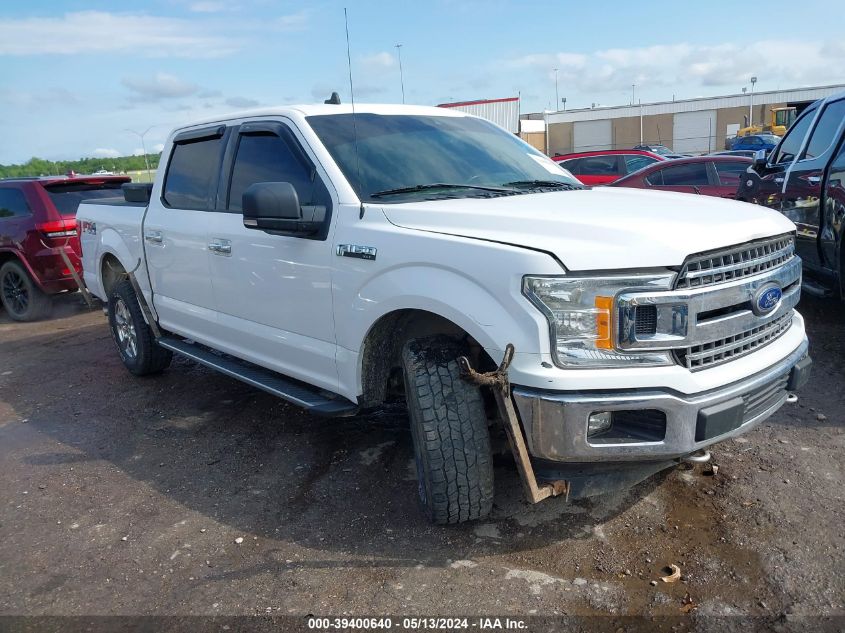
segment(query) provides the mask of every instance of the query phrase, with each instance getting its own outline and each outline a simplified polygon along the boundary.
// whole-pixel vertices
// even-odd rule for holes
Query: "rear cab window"
[[[162,199],[167,207],[189,210],[208,210],[213,207],[212,202],[223,150],[225,145],[222,127],[207,131],[190,132],[183,136],[178,134],[175,139],[165,177]]]

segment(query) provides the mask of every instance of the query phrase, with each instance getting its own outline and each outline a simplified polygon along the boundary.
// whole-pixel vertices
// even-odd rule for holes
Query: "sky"
[[[336,90],[346,102],[350,96],[343,8],[348,9],[353,85],[357,102],[402,103],[402,93],[396,44],[400,44],[406,103],[430,105],[454,101],[520,96],[523,113],[554,109],[557,98],[567,98],[566,109],[630,103],[632,99],[645,102],[737,93],[756,75],[755,91],[845,83],[845,50],[841,14],[830,0],[804,0],[799,4],[772,0],[757,5],[718,0],[625,2],[468,0],[386,1],[152,0],[85,2],[69,0],[2,1],[0,13],[0,164],[21,163],[33,156],[54,160],[139,154],[143,146],[157,152],[172,128],[192,120],[260,106],[321,102]],[[742,6],[752,6],[753,20]]]

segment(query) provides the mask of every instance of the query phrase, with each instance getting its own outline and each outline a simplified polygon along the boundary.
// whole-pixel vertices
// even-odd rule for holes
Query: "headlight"
[[[560,367],[580,367],[585,368],[608,367],[624,367],[634,365],[669,365],[674,363],[667,352],[621,352],[615,350],[615,337],[616,321],[615,298],[621,291],[640,290],[670,289],[674,274],[669,272],[664,274],[633,274],[622,276],[580,277],[557,276],[553,277],[525,277],[523,281],[523,293],[549,320],[551,335],[551,347],[555,362]]]

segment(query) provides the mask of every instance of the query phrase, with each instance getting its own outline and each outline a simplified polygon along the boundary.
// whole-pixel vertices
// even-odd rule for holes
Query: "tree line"
[[[71,171],[80,174],[91,174],[100,170],[104,170],[116,173],[145,170],[146,166],[143,154],[142,155],[108,158],[81,158],[77,160],[52,161],[35,157],[22,164],[0,165],[0,178],[30,177],[64,175]],[[158,166],[160,154],[147,154],[151,170],[155,170]]]

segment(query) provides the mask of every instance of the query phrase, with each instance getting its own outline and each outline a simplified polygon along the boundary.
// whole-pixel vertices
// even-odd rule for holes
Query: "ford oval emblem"
[[[780,303],[782,296],[782,290],[777,284],[770,284],[762,287],[755,292],[752,302],[752,311],[759,316],[765,315],[773,311]]]

